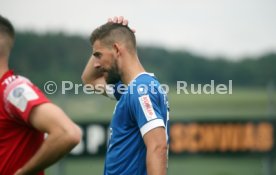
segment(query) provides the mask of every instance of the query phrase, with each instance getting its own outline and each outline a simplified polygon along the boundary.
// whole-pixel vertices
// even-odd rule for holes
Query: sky
[[[209,57],[218,57],[222,56],[231,59],[240,59],[246,57],[256,57],[271,52],[276,52],[276,0],[119,0],[115,1],[109,0],[76,0],[0,0],[0,14],[11,20],[17,31],[21,30],[31,30],[39,33],[52,32],[65,32],[69,34],[88,36],[98,26],[106,22],[109,17],[121,15],[130,21],[129,26],[136,29],[136,36],[139,45],[159,46],[176,50],[184,50]]]

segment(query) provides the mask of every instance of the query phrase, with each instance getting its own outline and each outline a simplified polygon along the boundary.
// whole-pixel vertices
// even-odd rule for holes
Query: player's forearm
[[[158,147],[154,149],[150,150],[147,150],[147,158],[146,162],[147,166],[147,174],[150,175],[166,175],[167,173],[167,147],[165,146],[161,147]]]
[[[81,78],[84,84],[90,84],[95,85],[96,82],[95,81],[99,78],[103,76],[99,71],[94,68],[93,63],[94,60],[91,58],[90,58],[82,74]]]
[[[82,81],[85,85],[92,85],[92,87],[91,88],[98,92],[97,93],[97,94],[101,94],[106,96],[106,82],[103,73],[100,72],[100,70],[96,70],[93,66],[93,59],[91,58],[87,64],[83,72],[81,77]]]
[[[56,162],[66,154],[70,152],[71,149],[79,143],[80,139],[80,133],[81,131],[77,129],[75,133],[71,132],[72,133],[61,133],[63,132],[53,134],[49,134],[47,138],[42,145],[35,155],[22,167],[20,171],[22,171],[17,175],[30,175],[35,174],[45,169]]]

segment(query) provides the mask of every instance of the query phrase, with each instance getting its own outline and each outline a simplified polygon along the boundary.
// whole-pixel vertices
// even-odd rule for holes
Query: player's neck
[[[123,66],[121,77],[122,82],[127,85],[128,84],[141,73],[144,72],[145,72],[145,70],[141,64],[138,58],[138,57],[129,62],[125,62],[127,63]]]
[[[9,70],[8,65],[6,60],[8,59],[1,57],[0,58],[0,78]]]

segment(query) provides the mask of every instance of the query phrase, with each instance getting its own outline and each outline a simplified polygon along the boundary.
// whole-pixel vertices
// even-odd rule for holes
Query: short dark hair
[[[136,51],[136,39],[134,34],[132,30],[127,26],[120,24],[109,22],[97,28],[93,31],[90,37],[90,42],[92,46],[95,42],[95,41],[99,40],[108,47],[112,45],[114,42],[119,41],[123,41],[126,45],[127,49],[130,51]]]
[[[13,26],[9,20],[1,15],[0,16],[0,32],[3,34],[7,34],[10,38],[14,39],[15,35],[14,27]]]
[[[15,33],[14,29],[10,21],[4,17],[0,15],[0,36],[1,40],[0,45],[0,56],[4,56],[2,55],[8,56],[13,46],[14,41]]]

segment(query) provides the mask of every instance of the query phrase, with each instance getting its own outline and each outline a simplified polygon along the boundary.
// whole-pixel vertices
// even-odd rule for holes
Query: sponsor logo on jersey
[[[38,99],[38,96],[36,92],[26,83],[18,85],[11,90],[8,95],[7,100],[18,109],[22,112],[25,112],[26,109],[29,101],[35,100]]]
[[[15,98],[17,98],[21,97],[24,91],[24,88],[20,87],[16,88],[15,88],[12,93]]]
[[[139,101],[144,113],[146,117],[147,121],[149,121],[153,119],[157,118],[156,114],[155,114],[153,106],[151,101],[149,95],[146,95],[139,97]]]

